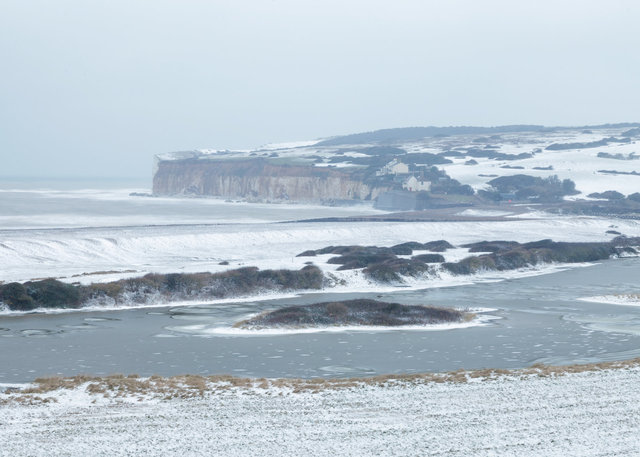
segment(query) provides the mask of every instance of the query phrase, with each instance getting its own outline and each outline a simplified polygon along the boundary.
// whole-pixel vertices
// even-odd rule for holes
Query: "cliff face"
[[[383,189],[370,187],[346,172],[331,168],[273,164],[264,159],[247,159],[226,161],[186,159],[159,161],[153,180],[153,193],[157,195],[195,195],[270,200],[314,201],[345,200],[368,200],[376,198]]]

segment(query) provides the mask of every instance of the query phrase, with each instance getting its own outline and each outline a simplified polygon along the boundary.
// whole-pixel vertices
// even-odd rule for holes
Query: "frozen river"
[[[640,308],[579,301],[582,297],[636,291],[640,259],[631,258],[608,261],[595,265],[545,275],[486,283],[378,294],[315,294],[279,300],[193,306],[37,315],[5,316],[0,322],[0,344],[2,351],[0,382],[28,381],[37,376],[52,375],[129,373],[171,375],[184,373],[207,374],[227,374],[256,377],[302,377],[363,376],[386,373],[406,373],[490,367],[499,368],[525,367],[537,362],[564,364],[626,359],[640,356]],[[356,331],[257,335],[233,335],[222,331],[248,314],[281,306],[357,296],[379,297],[384,300],[412,304],[428,303],[445,306],[494,308],[485,314],[497,318],[475,327],[435,331],[410,330]]]
[[[519,274],[453,278],[446,276],[408,283],[405,288],[374,284],[350,272],[336,272],[319,257],[316,262],[327,272],[343,275],[344,284],[321,292],[287,297],[251,297],[243,301],[141,308],[14,315],[0,312],[0,382],[27,381],[42,375],[137,373],[141,375],[191,373],[267,377],[340,377],[494,367],[505,368],[525,367],[537,362],[557,364],[615,360],[640,356],[640,308],[580,301],[584,297],[638,292],[640,258],[617,259],[589,266],[528,272],[529,276]],[[631,236],[640,236],[640,226],[636,221],[540,216],[521,221],[385,223],[365,222],[333,223],[284,223],[309,217],[372,214],[371,207],[335,208],[292,205],[267,205],[206,200],[155,199],[129,196],[130,189],[24,189],[16,186],[0,191],[0,281],[8,282],[53,277],[70,282],[108,281],[151,272],[219,271],[250,265],[266,268],[301,268],[308,259],[294,257],[304,250],[339,244],[366,244],[387,246],[406,241],[446,239],[455,244],[492,239],[527,241],[549,238],[559,241],[602,241],[612,238],[605,231],[614,229]],[[385,301],[490,310],[479,313],[480,325],[446,330],[327,331],[307,333],[245,334],[232,331],[232,324],[254,313],[283,306],[355,297],[379,298]],[[454,249],[444,257],[463,255]]]

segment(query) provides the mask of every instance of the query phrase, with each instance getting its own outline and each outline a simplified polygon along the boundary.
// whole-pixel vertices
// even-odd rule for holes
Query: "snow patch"
[[[588,297],[579,298],[579,300],[587,302],[601,303],[614,305],[629,306],[640,306],[640,294],[622,294],[620,295],[604,295]]]

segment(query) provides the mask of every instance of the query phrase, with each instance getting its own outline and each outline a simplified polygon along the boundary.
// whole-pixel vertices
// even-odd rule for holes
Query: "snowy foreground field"
[[[449,374],[445,382],[440,378],[399,380],[367,383],[338,381],[321,387],[274,381],[266,388],[256,385],[211,387],[201,395],[163,395],[162,400],[150,394],[117,396],[87,393],[88,382],[72,389],[56,390],[40,396],[57,398],[55,402],[28,405],[6,399],[17,394],[0,396],[6,402],[0,405],[0,455],[7,456],[97,455],[341,455],[436,455],[459,456],[506,455],[640,455],[640,404],[637,386],[640,379],[640,364],[635,361],[626,364],[608,365],[586,369],[573,367],[568,374],[555,367],[552,373],[532,370],[474,378],[462,373]]]

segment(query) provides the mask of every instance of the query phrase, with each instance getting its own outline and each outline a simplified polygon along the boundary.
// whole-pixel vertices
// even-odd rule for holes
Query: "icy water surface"
[[[634,258],[525,278],[461,285],[467,278],[441,278],[411,285],[411,290],[369,283],[360,275],[347,275],[339,293],[319,293],[284,299],[192,306],[172,306],[140,309],[12,315],[0,311],[0,382],[27,381],[42,375],[137,373],[142,375],[190,373],[280,377],[360,376],[489,367],[523,367],[538,361],[555,364],[630,358],[639,354],[640,308],[583,302],[578,298],[627,292],[636,294],[640,260]],[[548,216],[530,220],[493,222],[303,223],[285,221],[328,216],[375,214],[371,207],[332,208],[315,206],[232,203],[211,199],[174,199],[131,196],[130,192],[149,192],[139,183],[52,182],[46,183],[1,181],[0,186],[0,282],[21,281],[52,277],[69,282],[111,281],[148,272],[220,271],[245,266],[298,269],[309,259],[295,256],[301,251],[339,244],[374,244],[385,247],[405,241],[446,239],[455,244],[492,239],[590,241],[611,240],[608,230],[616,229],[630,236],[640,236],[638,221]],[[446,330],[343,331],[250,335],[233,331],[232,324],[253,313],[288,305],[367,296],[400,303],[495,309],[481,315],[484,325]],[[328,273],[333,267],[320,257],[313,260]]]
[[[480,284],[381,294],[316,294],[281,300],[232,304],[3,317],[0,321],[0,382],[26,381],[42,375],[86,373],[96,374],[127,373],[172,375],[181,373],[220,374],[259,377],[326,377],[365,376],[386,373],[406,373],[490,367],[501,368],[524,367],[536,362],[559,364],[614,360],[640,356],[640,308],[583,302],[577,299],[586,296],[636,292],[640,258],[605,261],[596,265],[546,275]],[[439,331],[350,331],[251,336],[222,334],[218,331],[253,313],[282,306],[328,300],[354,298],[362,296],[410,304],[431,304],[445,306],[495,308],[488,314],[499,318],[483,326]]]
[[[374,210],[371,205],[364,205],[348,207],[334,207],[299,204],[276,204],[237,202],[233,204],[217,198],[161,198],[149,197],[150,190],[135,182],[112,182],[110,187],[103,182],[38,182],[0,181],[0,229],[76,228],[81,227],[129,227],[133,226],[238,223],[259,223],[336,216],[379,214],[383,211]]]

